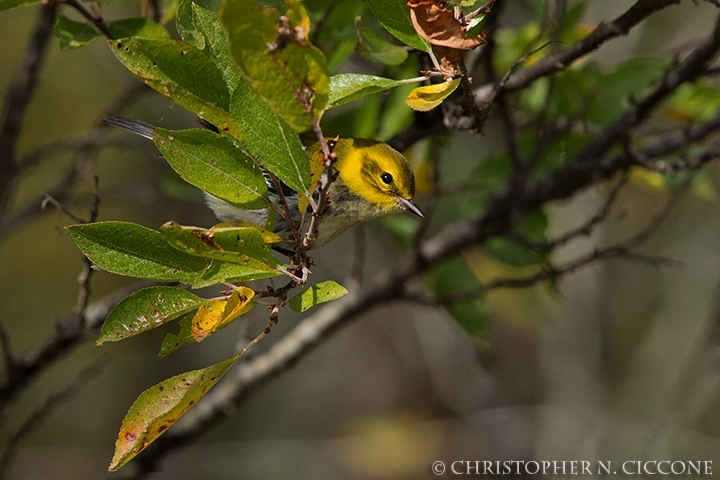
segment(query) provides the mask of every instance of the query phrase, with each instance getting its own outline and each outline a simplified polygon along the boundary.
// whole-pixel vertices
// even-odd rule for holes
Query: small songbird
[[[369,139],[339,138],[334,140],[333,152],[337,157],[334,166],[338,173],[337,179],[331,183],[328,193],[331,202],[325,206],[317,237],[312,246],[316,248],[328,243],[349,228],[387,215],[408,211],[424,219],[423,213],[414,201],[415,185],[414,173],[405,157],[387,144]],[[206,192],[204,198],[219,220],[227,222],[247,222],[266,226],[270,207],[256,210],[242,210]],[[133,119],[115,116],[104,118],[105,122],[121,127],[152,140],[153,126]],[[282,192],[295,221],[299,220],[300,214],[297,205],[297,194],[282,183]],[[284,218],[276,215],[274,222],[274,232],[287,239],[290,228]],[[276,201],[279,193],[266,173],[266,180],[270,201]],[[311,157],[322,155],[319,141],[305,148]],[[305,221],[305,228],[310,223]]]

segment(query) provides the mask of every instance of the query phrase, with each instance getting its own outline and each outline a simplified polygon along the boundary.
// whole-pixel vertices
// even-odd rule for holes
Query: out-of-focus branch
[[[518,72],[510,72],[500,80],[480,86],[474,89],[475,100],[481,111],[488,112],[495,100],[506,92],[518,91],[527,87],[540,78],[551,75],[566,68],[577,60],[601,47],[605,43],[622,35],[626,35],[636,26],[649,16],[673,4],[679,4],[682,0],[639,0],[624,13],[612,21],[600,23],[587,37],[574,43],[561,52],[547,57],[528,68]],[[439,114],[431,114],[416,115],[415,120],[410,126],[387,142],[395,148],[402,151],[421,139],[444,131],[443,119]],[[461,129],[472,129],[481,132],[483,119],[479,122],[466,119],[461,124],[455,125]],[[477,65],[489,62],[489,53],[486,47],[478,57],[482,59],[473,61]],[[495,10],[500,11],[497,4]]]
[[[563,51],[539,61],[531,67],[511,75],[502,88],[503,91],[516,91],[525,88],[539,78],[550,75],[564,69],[580,58],[594,51],[611,39],[628,34],[630,30],[649,16],[673,4],[679,4],[682,0],[639,0],[620,16],[609,22],[602,22],[585,38],[571,45]],[[484,103],[487,89],[480,89],[476,95],[477,101]]]
[[[59,0],[62,2],[73,8],[89,21],[104,35],[109,39],[113,39],[115,38],[110,31],[110,27],[97,10],[97,14],[94,14],[89,10],[78,0]]]
[[[33,32],[7,94],[0,119],[0,216],[4,212],[12,194],[13,183],[16,175],[16,146],[25,114],[37,84],[38,74],[45,57],[57,13],[57,5],[52,2],[41,7],[38,19]]]
[[[115,115],[131,104],[147,87],[141,83],[133,80],[125,86],[100,114],[84,136],[79,140],[74,160],[56,183],[44,194],[63,204],[69,197],[72,189],[76,184],[89,176],[92,157],[106,138],[106,132],[107,124],[102,122],[102,117]],[[0,215],[0,241],[4,238],[43,212],[40,207],[42,199],[39,198],[19,207],[18,212],[11,217],[4,217]]]
[[[18,357],[12,357],[12,366],[0,384],[0,408],[4,408],[20,390],[32,381],[37,375],[54,362],[83,342],[92,339],[97,335],[102,324],[113,307],[121,300],[134,291],[145,286],[153,285],[156,283],[144,281],[124,287],[101,299],[90,303],[85,307],[82,319],[81,328],[77,328],[75,313],[66,321],[58,323],[56,332],[39,345]]]
[[[655,232],[674,206],[678,197],[674,197],[647,226],[625,241],[608,247],[598,248],[564,265],[546,267],[535,274],[520,278],[501,278],[489,281],[470,291],[464,291],[440,300],[441,304],[449,304],[478,297],[490,291],[503,288],[526,288],[547,280],[556,280],[587,266],[594,264],[601,260],[618,257],[636,261],[642,261],[655,265],[677,265],[678,261],[663,257],[647,255],[631,251],[646,242],[651,235]],[[587,229],[595,225],[603,218],[607,216],[609,209],[616,197],[620,183],[614,189],[604,207],[584,226],[561,237],[552,244],[559,246],[575,236],[585,233]]]
[[[41,165],[51,158],[55,156],[63,153],[75,151],[88,143],[84,136],[59,139],[38,147],[18,158],[17,163],[18,174],[22,174]],[[137,148],[137,143],[125,140],[120,138],[112,139],[97,138],[97,146],[103,148],[110,147]]]
[[[616,121],[600,133],[563,168],[557,170],[546,179],[529,187],[526,198],[534,204],[541,198],[566,198],[576,192],[579,185],[585,185],[610,177],[619,171],[627,169],[635,162],[631,156],[624,154],[603,162],[603,156],[618,143],[628,140],[634,129],[649,117],[655,107],[669,96],[682,84],[693,81],[703,75],[720,48],[720,18],[717,18],[711,35],[674,68],[667,72],[660,81],[647,92]],[[687,143],[683,134],[671,136],[660,144],[653,146],[650,152],[654,155],[665,149],[673,150]],[[716,118],[690,131],[695,138],[700,139],[717,129],[718,118]]]
[[[74,396],[79,393],[86,383],[100,374],[105,368],[106,361],[101,360],[94,363],[84,370],[68,385],[63,389],[47,398],[45,402],[31,414],[19,428],[10,438],[0,460],[0,479],[7,478],[18,446],[24,439],[31,432],[60,406],[68,402]]]

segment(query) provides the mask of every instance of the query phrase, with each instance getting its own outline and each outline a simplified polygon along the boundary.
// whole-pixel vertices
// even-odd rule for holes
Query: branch
[[[520,90],[525,88],[539,78],[550,75],[566,68],[575,61],[597,49],[611,39],[628,34],[630,30],[649,16],[673,4],[679,4],[682,0],[638,0],[633,6],[620,16],[608,23],[602,22],[585,38],[573,44],[560,53],[547,57],[529,68],[512,75],[505,83],[501,90],[508,92]],[[481,102],[485,101],[482,95],[476,99]]]
[[[13,81],[8,91],[0,120],[0,216],[5,211],[11,196],[12,186],[16,173],[16,146],[26,111],[36,87],[38,78],[38,74],[46,54],[49,41],[52,36],[52,32],[57,13],[57,4],[42,5],[34,31],[29,41],[20,64],[14,75]]]
[[[496,98],[506,92],[522,90],[539,78],[551,75],[566,68],[577,60],[599,48],[606,42],[622,35],[627,35],[630,30],[654,13],[674,4],[679,4],[681,0],[638,0],[631,8],[611,22],[602,22],[585,38],[571,45],[563,51],[545,58],[527,69],[517,72],[510,72],[500,80],[477,87],[474,91],[475,100],[481,111],[487,112]],[[427,114],[416,114],[414,123],[387,142],[401,152],[416,142],[429,136],[440,133],[445,130],[441,116],[432,111]],[[463,129],[479,130],[478,120],[471,120],[457,125]],[[480,54],[474,63],[480,63],[479,58],[488,61],[487,47]],[[496,6],[491,15],[500,11],[503,1]],[[475,70],[473,65],[471,72]]]
[[[628,138],[633,129],[645,121],[650,115],[655,107],[684,83],[693,81],[702,75],[720,48],[720,15],[716,20],[713,31],[707,40],[696,48],[675,68],[666,73],[660,81],[642,96],[641,100],[631,107],[616,121],[600,133],[562,168],[557,170],[546,179],[531,186],[525,198],[533,204],[543,204],[542,200],[567,198],[577,191],[579,186],[593,183],[625,170],[635,163],[634,159],[625,153],[603,162],[603,156],[618,143]],[[666,140],[648,149],[648,155],[658,155],[661,151],[676,149],[687,144],[687,133],[672,135]],[[716,118],[692,130],[690,135],[699,140],[717,129],[720,119]]]
[[[653,265],[673,264],[678,266],[681,262],[668,258],[641,254],[630,251],[646,242],[650,236],[654,233],[675,205],[678,197],[674,197],[648,225],[626,241],[604,248],[596,248],[591,252],[576,259],[563,266],[545,268],[536,274],[521,278],[502,278],[489,281],[475,289],[461,292],[446,298],[440,299],[438,303],[447,304],[476,298],[492,290],[504,288],[526,288],[547,280],[556,280],[566,275],[604,259],[620,257],[632,260],[648,262]],[[597,219],[605,217],[617,194],[618,188],[623,182],[614,189],[605,206],[599,213],[588,222],[588,226],[594,225]],[[556,241],[558,245],[565,242],[573,235],[565,235]],[[584,230],[580,229],[570,233],[581,232]]]

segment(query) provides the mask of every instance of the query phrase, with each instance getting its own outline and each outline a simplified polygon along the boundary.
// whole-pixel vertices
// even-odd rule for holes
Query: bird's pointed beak
[[[425,218],[423,213],[417,205],[412,199],[406,199],[398,196],[399,203],[404,209],[413,213],[421,218]]]

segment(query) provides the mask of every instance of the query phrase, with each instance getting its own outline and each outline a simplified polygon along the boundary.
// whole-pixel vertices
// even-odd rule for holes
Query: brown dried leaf
[[[452,72],[458,69],[464,53],[486,43],[488,31],[484,31],[474,38],[465,37],[465,28],[458,19],[456,19],[451,11],[445,9],[441,6],[444,2],[436,0],[408,0],[407,3],[410,8],[411,21],[418,34],[433,46],[436,53],[440,58],[441,67],[443,71]]]

